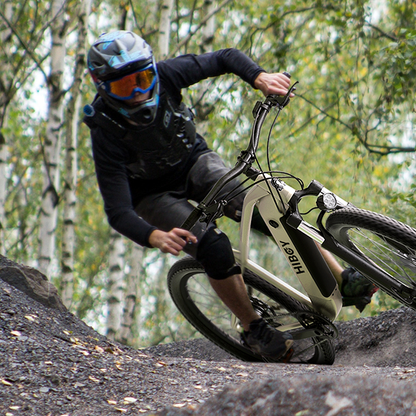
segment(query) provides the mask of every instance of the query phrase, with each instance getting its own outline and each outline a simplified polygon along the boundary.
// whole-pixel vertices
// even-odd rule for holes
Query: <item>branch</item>
[[[359,142],[371,153],[377,154],[382,156],[386,156],[390,154],[405,153],[416,153],[416,147],[406,147],[394,146],[380,145],[372,144],[368,142],[368,133],[375,129],[365,129],[365,138],[363,138],[358,135],[356,135]],[[328,113],[328,110],[337,104],[339,100],[336,101],[324,109],[319,108],[319,107],[305,97],[301,95],[296,95],[303,99],[319,111],[320,114],[324,114],[325,116],[342,125],[348,129],[353,133],[353,128],[348,124],[344,122],[339,118],[333,116]],[[301,129],[307,125],[309,121],[318,116],[318,115],[312,117],[304,123],[301,127],[296,130],[297,131]]]
[[[372,28],[373,29],[377,31],[385,37],[393,41],[397,42],[401,39],[395,37],[395,36],[389,34],[385,32],[378,27],[367,22],[366,21],[365,25]]]
[[[190,40],[198,31],[201,27],[205,25],[208,20],[214,15],[216,14],[224,7],[229,3],[233,1],[234,0],[224,0],[217,8],[210,13],[205,16],[205,17],[195,29],[195,30],[191,31],[187,37],[181,41],[177,47],[174,52],[169,55],[171,57],[175,55],[180,49],[183,46],[187,44]]]

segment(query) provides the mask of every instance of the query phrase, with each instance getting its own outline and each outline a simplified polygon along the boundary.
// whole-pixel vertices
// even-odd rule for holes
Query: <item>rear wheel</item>
[[[398,291],[392,286],[384,286],[374,281],[377,286],[405,305],[416,309],[416,230],[391,218],[375,213],[355,208],[345,208],[334,212],[327,218],[326,228],[338,242],[360,254],[373,264],[377,265],[385,274],[401,285],[402,290]]]
[[[172,299],[185,318],[202,334],[223,349],[238,358],[247,361],[263,361],[263,358],[241,344],[240,335],[242,328],[238,320],[219,299],[212,288],[202,266],[196,261],[190,258],[184,258],[174,264],[168,274],[168,286]],[[303,305],[260,278],[248,269],[243,276],[254,309],[267,321],[274,327],[293,324],[297,329],[290,330],[295,340],[293,345],[294,353],[290,362],[303,362],[319,364],[333,364],[335,356],[334,348],[331,339],[337,330],[324,318],[310,311]],[[311,328],[308,338],[301,339],[304,335],[303,328]],[[310,337],[311,333],[318,336]]]

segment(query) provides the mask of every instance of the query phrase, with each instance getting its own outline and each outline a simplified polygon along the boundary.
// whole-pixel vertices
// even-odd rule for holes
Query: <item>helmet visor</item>
[[[103,83],[107,94],[117,99],[126,100],[134,97],[136,92],[144,93],[152,89],[156,82],[156,74],[155,70],[152,66],[117,79],[105,81]]]

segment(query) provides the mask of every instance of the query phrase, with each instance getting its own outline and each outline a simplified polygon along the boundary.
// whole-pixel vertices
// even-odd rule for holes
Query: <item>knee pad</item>
[[[241,268],[236,264],[229,239],[222,231],[217,228],[211,227],[204,235],[199,243],[196,258],[203,266],[209,277],[216,280],[222,280],[235,274],[241,273]]]

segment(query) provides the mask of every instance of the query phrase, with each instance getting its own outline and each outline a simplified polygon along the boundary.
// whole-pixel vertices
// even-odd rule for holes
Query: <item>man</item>
[[[181,90],[204,79],[229,73],[235,74],[265,95],[287,93],[291,81],[283,74],[266,72],[243,53],[235,49],[226,49],[202,55],[186,55],[156,63],[150,46],[140,37],[130,31],[117,31],[100,36],[93,44],[88,55],[88,67],[98,93],[92,105],[86,107],[84,120],[91,130],[92,146],[97,178],[110,225],[122,234],[141,246],[153,247],[176,256],[183,250],[194,257],[204,266],[212,286],[222,301],[239,319],[244,329],[242,339],[248,347],[269,359],[277,359],[283,356],[293,343],[292,337],[269,326],[254,310],[248,297],[239,266],[235,263],[229,240],[213,223],[205,229],[199,222],[190,232],[179,228],[192,210],[189,200],[200,201],[212,186],[227,170],[218,155],[207,147],[205,140],[196,132],[192,114],[182,101]],[[225,215],[239,222],[242,196],[231,201],[224,209]]]

